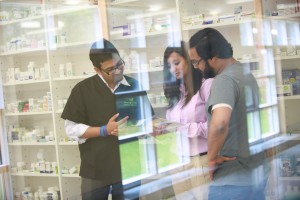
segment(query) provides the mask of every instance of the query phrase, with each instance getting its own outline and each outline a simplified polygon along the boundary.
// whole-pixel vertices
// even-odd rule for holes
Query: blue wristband
[[[104,137],[103,125],[102,127],[101,125],[100,130],[100,137]]]
[[[107,130],[107,126],[105,125],[103,129],[104,129],[104,133],[106,137],[107,136],[109,135]]]
[[[108,135],[107,129],[105,124],[104,126],[101,126],[100,129],[100,135],[99,133],[100,137],[104,137]]]

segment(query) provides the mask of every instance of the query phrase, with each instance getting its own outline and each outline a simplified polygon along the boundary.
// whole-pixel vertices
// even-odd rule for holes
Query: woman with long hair
[[[188,130],[186,131],[180,131],[180,137],[187,141],[185,146],[181,147],[180,155],[186,160],[191,160],[188,164],[184,165],[182,173],[184,175],[183,180],[173,179],[173,187],[175,194],[178,199],[206,199],[207,191],[207,187],[206,186],[209,181],[209,177],[206,172],[207,166],[207,120],[205,112],[205,105],[210,93],[210,88],[213,81],[213,73],[207,73],[203,74],[201,70],[193,68],[187,52],[186,44],[182,41],[179,46],[171,46],[167,47],[164,53],[164,93],[168,101],[168,106],[166,114],[166,118],[170,121],[178,122],[184,124],[184,128],[180,130]]]

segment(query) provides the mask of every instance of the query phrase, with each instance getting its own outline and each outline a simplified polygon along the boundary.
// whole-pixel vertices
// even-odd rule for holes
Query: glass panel
[[[207,162],[211,150],[217,146],[218,142],[211,142],[207,148],[214,125],[205,104],[214,100],[213,95],[227,104],[233,104],[227,137],[217,150],[222,155],[237,157],[223,164],[214,175],[236,175],[239,162],[248,167],[240,171],[254,168],[252,172],[238,174],[238,179],[225,177],[223,183],[216,178],[213,183],[235,186],[242,183],[243,187],[253,181],[262,190],[256,193],[264,194],[260,199],[299,199],[300,193],[298,173],[299,141],[299,114],[300,74],[299,70],[300,48],[299,0],[256,1],[252,0],[237,1],[233,0],[198,1],[174,0],[43,0],[0,0],[0,108],[4,107],[4,113],[1,117],[1,155],[3,164],[10,163],[11,195],[6,199],[80,199],[91,192],[91,188],[86,192],[84,186],[96,184],[98,190],[117,182],[123,185],[125,198],[130,199],[189,199],[207,196],[209,189],[212,195],[218,194],[210,185]],[[198,69],[208,69],[213,67],[217,74],[228,73],[234,83],[225,78],[217,92],[210,92],[209,83],[198,79],[201,75]],[[117,49],[113,54],[93,58],[91,49],[93,43],[104,38]],[[196,59],[190,39],[195,33],[209,27],[204,38],[211,38],[207,43],[219,42],[206,48],[204,41],[197,38]],[[218,37],[208,36],[215,30],[219,31],[232,47],[233,54],[228,61]],[[253,74],[259,86],[259,99],[257,104],[255,89],[242,85],[246,74],[248,78]],[[223,70],[227,62],[236,64],[235,59],[241,63],[244,71],[237,75],[238,69],[230,71]],[[183,59],[182,63],[167,53],[167,47],[176,49],[175,55]],[[226,189],[220,198],[232,195],[234,190]],[[238,105],[235,96],[245,101],[245,105]],[[118,122],[124,116],[130,116],[126,123]],[[221,124],[217,128],[219,132],[226,130]],[[117,190],[112,186],[109,190],[113,194]],[[248,130],[248,140],[237,140],[242,137],[246,138]],[[231,138],[235,131],[239,133],[237,137]],[[207,94],[200,90],[207,87]],[[239,196],[251,196],[242,192]],[[216,48],[221,51],[206,51]],[[232,87],[222,91],[228,85]],[[111,119],[118,112],[118,117]],[[218,86],[214,81],[214,89]]]
[[[248,113],[247,116],[247,120],[248,132],[248,136],[250,141],[254,139],[255,139],[254,130],[254,126],[253,113]]]
[[[158,161],[157,159],[158,165],[158,167],[160,171],[163,171],[164,169],[180,163],[179,155],[179,151],[178,147],[181,145],[178,140],[178,135],[174,132],[166,134],[162,135],[161,135],[156,138],[157,153]]]
[[[272,125],[271,121],[272,123],[272,118],[269,117],[272,116],[272,110],[268,108],[269,109],[262,109],[260,112],[261,126],[262,134],[263,136],[270,133],[273,129]]]
[[[146,153],[144,145],[140,144],[138,140],[120,145],[121,158],[122,174],[124,180],[138,176],[147,173],[146,162]]]

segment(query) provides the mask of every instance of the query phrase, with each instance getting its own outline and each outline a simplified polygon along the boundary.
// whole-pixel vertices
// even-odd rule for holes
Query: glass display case
[[[41,198],[50,193],[54,199],[80,199],[80,191],[81,179],[79,175],[80,154],[77,141],[68,138],[65,132],[64,120],[60,117],[73,87],[79,82],[96,74],[89,59],[88,54],[92,43],[104,37],[113,43],[119,51],[120,56],[125,62],[124,74],[139,81],[142,91],[146,91],[156,117],[160,119],[166,118],[167,102],[163,87],[164,76],[163,71],[165,48],[170,45],[179,46],[181,40],[188,41],[191,36],[199,30],[207,27],[218,29],[232,45],[235,58],[250,70],[256,79],[259,87],[259,109],[247,109],[247,120],[250,144],[254,147],[279,136],[299,131],[300,74],[299,70],[300,48],[300,37],[299,22],[300,12],[298,0],[283,1],[259,0],[241,1],[167,0],[163,1],[155,0],[150,1],[136,0],[101,0],[97,1],[87,0],[75,1],[61,0],[2,0],[0,4],[0,60],[2,84],[5,108],[3,116],[8,149],[12,186],[15,199],[21,198],[24,191],[29,196]],[[129,199],[140,196],[147,198],[172,198],[172,180],[168,177],[180,175],[179,168],[189,162],[181,157],[179,153],[186,144],[186,139],[178,129],[183,124],[175,124],[164,134],[152,137],[156,121],[148,113],[151,120],[138,122],[126,128],[119,137],[122,173],[125,192]],[[269,157],[273,167],[271,180],[274,187],[265,194],[272,200],[277,195],[283,198],[285,193],[300,192],[296,187],[300,181],[297,169],[299,163],[297,158],[274,153]],[[283,163],[293,165],[293,170],[282,172]],[[292,148],[293,155],[299,154],[299,150]]]

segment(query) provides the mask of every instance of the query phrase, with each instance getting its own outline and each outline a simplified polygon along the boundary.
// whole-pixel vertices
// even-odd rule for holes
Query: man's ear
[[[210,64],[208,65],[214,66],[214,65],[216,62],[216,57],[212,57],[214,58],[207,59],[207,62]]]
[[[96,67],[94,67],[94,70],[98,73],[100,73],[100,69]]]

